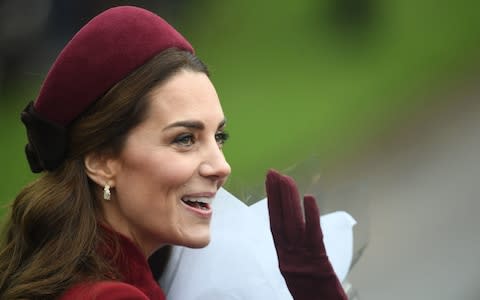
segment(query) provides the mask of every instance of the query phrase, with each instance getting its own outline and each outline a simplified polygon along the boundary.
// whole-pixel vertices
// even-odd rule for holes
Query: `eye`
[[[223,132],[217,132],[215,135],[215,139],[220,147],[222,147],[229,138],[229,134],[227,132],[221,131]]]
[[[189,133],[184,133],[186,134],[182,134],[176,137],[175,138],[173,142],[174,143],[180,146],[192,146],[195,142],[195,138],[193,134]]]

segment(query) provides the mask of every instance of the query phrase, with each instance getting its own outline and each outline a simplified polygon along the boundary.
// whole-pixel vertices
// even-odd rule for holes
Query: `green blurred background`
[[[197,49],[197,53],[210,67],[228,119],[228,129],[232,136],[225,151],[234,171],[227,186],[237,195],[246,197],[252,187],[261,185],[266,169],[274,167],[282,170],[311,157],[318,157],[319,168],[326,172],[348,162],[383,135],[408,121],[412,114],[428,113],[429,107],[439,105],[439,100],[425,95],[453,81],[462,79],[477,67],[480,30],[479,3],[471,0],[446,1],[432,0],[406,1],[402,0],[380,1],[370,0],[304,1],[229,1],[212,0],[208,1],[107,1],[102,4],[87,1],[83,4],[66,4],[59,1],[42,1],[46,26],[31,30],[29,40],[14,43],[16,26],[36,12],[16,3],[21,13],[14,14],[6,1],[2,7],[4,18],[2,28],[14,32],[3,36],[2,49],[4,66],[0,106],[0,139],[2,143],[0,159],[3,170],[0,174],[0,200],[4,203],[10,200],[31,177],[22,151],[26,138],[17,116],[27,102],[35,98],[42,80],[55,56],[73,32],[93,15],[111,5],[134,4],[146,7],[163,15],[187,37]],[[7,68],[12,52],[24,55],[15,58],[19,68]]]

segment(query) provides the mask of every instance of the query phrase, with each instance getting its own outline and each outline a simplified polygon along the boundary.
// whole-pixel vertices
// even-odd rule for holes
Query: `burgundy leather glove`
[[[305,219],[303,214],[296,184],[292,178],[283,175],[271,169],[266,176],[266,187],[271,230],[278,257],[280,270],[292,295],[295,300],[331,300],[348,299],[328,259],[323,242],[323,234],[320,227],[319,212],[314,196],[304,196],[304,203]]]

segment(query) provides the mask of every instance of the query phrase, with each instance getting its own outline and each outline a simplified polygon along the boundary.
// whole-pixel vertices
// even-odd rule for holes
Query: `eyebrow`
[[[205,127],[203,123],[199,121],[193,120],[185,120],[183,121],[178,121],[170,124],[166,126],[163,130],[164,131],[173,128],[178,127],[182,127],[200,130],[203,130]],[[219,123],[218,128],[220,128],[224,127],[226,123],[226,119],[224,119]]]

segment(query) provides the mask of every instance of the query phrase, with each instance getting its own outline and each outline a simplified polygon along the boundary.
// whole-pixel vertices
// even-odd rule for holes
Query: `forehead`
[[[200,72],[186,70],[182,70],[175,74],[162,84],[152,90],[149,96],[150,106],[149,104],[148,115],[156,118],[160,118],[166,122],[177,120],[180,118],[188,119],[207,118],[223,118],[223,113],[218,96],[214,87],[207,75]]]

